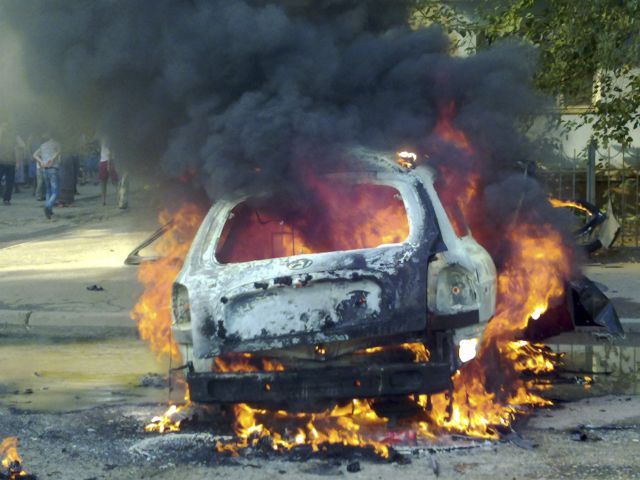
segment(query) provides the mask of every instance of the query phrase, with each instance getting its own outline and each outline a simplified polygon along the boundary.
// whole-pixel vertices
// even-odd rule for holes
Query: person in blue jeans
[[[59,173],[58,169],[60,160],[61,150],[61,145],[48,135],[45,135],[46,140],[36,151],[33,156],[42,169],[46,191],[46,196],[44,210],[45,215],[49,220],[53,214],[53,207],[59,194]]]
[[[53,206],[54,206],[59,194],[59,171],[58,167],[50,167],[48,168],[44,168],[44,176],[46,192],[46,197],[44,210],[46,218],[50,219],[53,214]]]

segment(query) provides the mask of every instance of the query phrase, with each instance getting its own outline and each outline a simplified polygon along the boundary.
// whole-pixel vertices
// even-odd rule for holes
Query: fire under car
[[[352,151],[354,172],[324,173],[301,193],[299,188],[258,191],[241,191],[225,196],[211,207],[196,235],[182,269],[174,283],[172,295],[173,336],[188,367],[187,378],[191,400],[204,403],[308,406],[356,398],[389,398],[449,391],[454,371],[475,357],[485,326],[496,310],[496,270],[490,255],[470,234],[457,235],[434,187],[434,172],[426,165],[400,165],[393,156],[365,150]],[[596,285],[584,277],[571,283],[562,315],[572,328],[579,324],[622,335],[622,329],[612,305]],[[226,359],[244,368],[224,368]],[[308,210],[309,203],[322,205],[320,210]]]

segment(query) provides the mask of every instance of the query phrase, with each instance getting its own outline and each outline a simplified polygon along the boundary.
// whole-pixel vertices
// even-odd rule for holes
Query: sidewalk
[[[131,209],[121,211],[115,207],[115,194],[112,187],[106,207],[101,204],[98,185],[79,186],[82,195],[77,198],[76,207],[56,208],[54,220],[47,220],[42,211],[42,202],[38,202],[27,192],[15,195],[10,207],[0,207],[0,328],[0,335],[24,336],[45,335],[62,336],[135,335],[135,324],[128,316],[142,289],[136,279],[137,268],[123,265],[129,252],[155,230],[157,210],[150,205],[149,196],[139,191],[131,195]],[[86,290],[93,285],[98,285],[103,291]]]

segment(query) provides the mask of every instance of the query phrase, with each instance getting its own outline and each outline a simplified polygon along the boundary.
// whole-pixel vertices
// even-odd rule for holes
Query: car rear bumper
[[[433,363],[405,363],[381,365],[327,367],[269,372],[188,372],[187,379],[191,400],[204,403],[259,403],[312,402],[327,400],[339,400],[357,398],[376,398],[388,396],[435,393],[450,389],[452,369],[448,363]]]

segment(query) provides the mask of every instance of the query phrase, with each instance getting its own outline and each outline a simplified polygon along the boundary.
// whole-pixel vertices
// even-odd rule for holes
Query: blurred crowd
[[[31,193],[37,202],[44,202],[43,208],[46,218],[52,218],[54,207],[73,206],[78,192],[78,184],[92,183],[101,185],[101,204],[106,206],[108,182],[118,187],[120,191],[126,191],[125,179],[119,179],[112,152],[106,142],[83,135],[73,144],[62,144],[49,133],[22,135],[17,132],[8,121],[0,121],[0,181],[4,206],[11,206],[12,194],[25,190]],[[117,205],[121,208],[126,208],[126,199],[122,199],[120,193]]]

